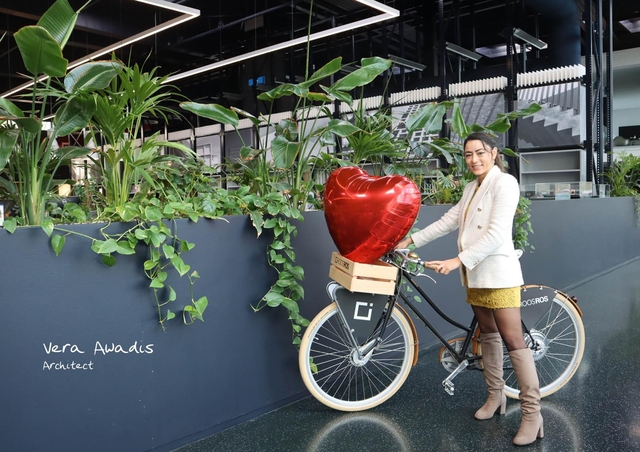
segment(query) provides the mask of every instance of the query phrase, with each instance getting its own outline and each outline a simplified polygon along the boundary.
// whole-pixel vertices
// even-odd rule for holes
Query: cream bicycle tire
[[[404,383],[412,367],[414,355],[414,339],[411,327],[404,314],[398,310],[394,309],[381,342],[366,361],[359,361],[352,347],[347,339],[345,330],[339,320],[337,304],[332,303],[321,311],[309,324],[301,341],[299,356],[299,367],[304,384],[313,396],[324,405],[340,411],[360,411],[372,408],[386,401],[397,392]]]

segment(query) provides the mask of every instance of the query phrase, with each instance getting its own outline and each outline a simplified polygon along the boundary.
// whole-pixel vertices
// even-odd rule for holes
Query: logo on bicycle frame
[[[355,303],[355,307],[353,319],[357,320],[370,321],[372,316],[372,309],[374,305],[373,303],[363,302],[359,301]],[[361,315],[360,314],[360,308],[366,308],[368,307],[369,308],[367,314],[367,316]]]
[[[334,299],[343,315],[344,320],[348,323],[348,328],[352,333],[355,338],[361,338],[363,341],[371,335],[376,324],[376,319],[380,318],[388,302],[389,296],[385,295],[362,293],[351,292],[341,287],[340,290],[336,291]]]

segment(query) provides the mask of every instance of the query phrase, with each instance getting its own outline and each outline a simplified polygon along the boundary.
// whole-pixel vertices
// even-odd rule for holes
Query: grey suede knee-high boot
[[[479,420],[484,420],[491,419],[498,410],[501,415],[505,413],[506,405],[506,397],[503,391],[504,386],[503,373],[503,347],[501,337],[499,333],[489,333],[487,334],[481,334],[482,356],[482,360],[484,369],[483,373],[487,383],[489,395],[486,402],[475,414],[475,418]]]

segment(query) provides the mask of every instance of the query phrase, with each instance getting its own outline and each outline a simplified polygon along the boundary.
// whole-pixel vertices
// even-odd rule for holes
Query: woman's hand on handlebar
[[[462,264],[459,258],[455,256],[455,258],[442,261],[433,261],[425,262],[424,266],[433,270],[437,273],[440,273],[446,275],[452,271],[460,267]]]
[[[417,253],[410,251],[409,247],[403,248],[400,246],[406,244],[406,240],[398,244],[400,245],[395,248],[394,253],[395,255],[400,256],[403,260],[408,261],[419,264],[424,267],[435,271],[436,267],[431,265],[427,262],[421,260],[417,254]]]
[[[395,248],[398,249],[407,249],[410,247],[409,246],[413,244],[413,241],[411,237],[408,237],[397,244]]]

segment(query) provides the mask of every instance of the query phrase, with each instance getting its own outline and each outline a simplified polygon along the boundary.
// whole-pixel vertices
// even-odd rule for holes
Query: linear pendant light
[[[161,8],[174,11],[182,14],[175,18],[157,25],[130,37],[98,50],[82,58],[69,63],[68,69],[71,69],[95,58],[109,53],[128,45],[193,19],[200,15],[200,10],[184,6],[164,0],[132,0],[137,2],[147,4]],[[2,98],[10,96],[33,85],[32,80],[0,95]],[[37,80],[40,81],[45,80],[48,76],[44,76]]]
[[[178,80],[218,69],[243,61],[274,52],[338,34],[343,32],[350,31],[400,16],[399,10],[387,6],[375,0],[354,0],[357,2],[370,7],[375,10],[382,13],[372,17],[322,31],[260,49],[230,58],[184,72],[180,72],[171,76],[166,79],[165,83],[169,83]]]

